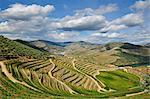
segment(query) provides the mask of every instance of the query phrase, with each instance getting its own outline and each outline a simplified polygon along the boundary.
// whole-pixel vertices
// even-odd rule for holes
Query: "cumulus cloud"
[[[127,28],[130,24],[130,26],[136,25],[142,23],[141,16],[132,14],[127,15],[117,19],[111,22],[108,21],[103,14],[108,13],[114,11],[116,11],[118,8],[116,4],[109,4],[104,6],[100,6],[100,7],[96,9],[86,8],[82,10],[77,10],[75,14],[72,16],[66,16],[62,18],[53,20],[49,17],[47,16],[50,12],[54,10],[54,6],[52,5],[41,6],[39,5],[34,4],[30,5],[16,4],[12,4],[7,9],[0,11],[0,17],[2,17],[6,19],[7,21],[2,22],[0,25],[0,32],[24,32],[22,33],[29,32],[45,32],[55,30],[74,31],[86,31],[90,30],[93,31],[98,30],[101,32],[115,31]],[[134,16],[134,19],[130,19],[133,18]],[[8,24],[3,24],[6,23]]]
[[[41,17],[37,17],[35,18],[27,21],[17,20],[13,20],[5,21],[0,23],[0,32],[4,32],[17,33],[29,33],[38,32],[36,33],[42,32],[46,29],[47,30],[45,27],[45,26],[49,20],[49,19]]]
[[[102,33],[97,32],[92,34],[85,40],[88,41],[95,43],[102,43],[115,42],[119,42],[123,40],[124,38],[124,34],[118,33],[120,32],[116,32]]]
[[[143,17],[143,13],[130,13],[132,14],[128,14],[124,16],[123,16],[120,18],[116,19],[111,22],[111,24],[123,24],[129,27],[141,25],[144,21]]]
[[[143,17],[143,13],[131,13],[123,16],[119,18],[115,19],[111,21],[108,21],[104,15],[101,15],[105,13],[111,12],[117,9],[117,6],[115,4],[111,4],[106,6],[101,6],[97,9],[86,8],[82,10],[77,10],[75,14],[72,16],[65,16],[65,17],[61,19],[56,22],[50,24],[51,27],[55,27],[54,28],[63,30],[68,31],[76,30],[77,31],[98,30],[101,32],[116,31],[128,28],[128,27],[132,27],[141,25],[144,21]],[[112,8],[111,10],[109,9]],[[107,12],[104,12],[105,11]]]
[[[48,30],[47,28],[46,30],[47,23],[48,25],[51,20],[48,16],[49,13],[54,10],[54,6],[52,5],[48,5],[42,6],[34,4],[30,5],[17,4],[13,4],[8,7],[10,8],[5,9],[0,11],[0,18],[3,20],[0,23],[0,32],[4,32],[17,33],[42,33]]]
[[[110,31],[113,32],[111,31],[116,31],[129,28],[129,27],[133,27],[140,26],[144,23],[144,18],[143,13],[129,13],[131,14],[127,14],[123,16],[118,18],[111,21],[107,21],[107,26],[106,24],[103,28],[99,28],[99,31],[105,33]]]
[[[76,10],[74,15],[72,16],[66,16],[58,21],[50,24],[51,26],[52,27],[60,29],[67,31],[78,30],[76,31],[92,30],[98,30],[103,28],[107,26],[108,22],[104,16],[101,14],[104,14],[112,12],[117,10],[118,8],[116,4],[110,4],[101,6],[98,8],[97,9],[87,8],[80,10]]]
[[[102,40],[106,41],[106,40],[110,41],[116,39],[118,40],[123,39],[127,41],[131,41],[130,40],[125,38],[130,38],[129,34],[127,32],[127,35],[123,34],[123,36],[120,32],[120,30],[127,29],[131,29],[128,27],[135,27],[143,25],[144,21],[144,11],[139,12],[139,11],[124,15],[121,17],[112,20],[108,20],[105,16],[106,13],[109,13],[117,10],[118,8],[116,4],[110,4],[94,9],[90,8],[86,8],[81,10],[76,10],[73,16],[67,16],[60,18],[53,18],[49,17],[49,14],[55,9],[53,5],[47,5],[43,6],[34,4],[30,5],[16,4],[12,4],[6,9],[0,11],[0,33],[8,33],[8,35],[7,36],[15,38],[19,38],[19,36],[22,38],[26,38],[30,39],[33,38],[48,39],[61,41],[68,40],[79,40],[83,39],[83,37],[87,38],[87,40]],[[133,9],[144,9],[149,8],[148,1],[138,1],[133,5],[130,7]],[[136,33],[134,37],[139,39],[143,37],[143,38],[147,38],[146,37],[139,35],[139,38],[138,38]],[[88,32],[86,36],[81,35],[77,32],[85,33],[85,31]],[[88,36],[89,36],[91,37],[89,39]],[[13,36],[10,35],[12,34]]]
[[[101,43],[116,42],[129,42],[135,44],[143,44],[148,43],[150,42],[149,37],[150,39],[150,31],[148,30],[144,30],[141,28],[142,29],[138,29],[134,32],[130,32],[126,31],[127,32],[123,31],[125,32],[117,32],[101,33],[97,32],[90,35],[87,39],[87,41],[90,41],[94,43]]]
[[[49,12],[50,12],[54,10],[54,6],[52,5],[48,5],[44,6],[36,5],[37,4],[27,5],[20,4],[16,3],[18,4],[13,4],[9,6],[10,7],[4,10],[0,11],[0,17],[6,19],[21,20],[26,20],[31,17],[36,16],[47,16]]]
[[[115,4],[110,4],[106,5],[99,6],[99,8],[95,9],[90,8],[86,8],[81,10],[76,10],[75,13],[76,11],[76,15],[100,15],[112,12],[118,10],[118,6]]]
[[[79,33],[77,32],[63,32],[59,33],[56,31],[52,32],[54,33],[50,33],[48,34],[49,38],[55,39],[58,40],[64,40],[77,37],[78,35],[79,37]]]
[[[121,30],[129,27],[125,26],[127,25],[122,24],[118,25],[112,24],[108,24],[107,26],[99,30],[101,32],[105,33],[109,31],[116,31]]]
[[[53,24],[56,24],[54,25],[58,27],[58,29],[60,29],[68,31],[77,30],[77,31],[88,30],[95,30],[100,29],[106,26],[107,22],[104,16],[92,15],[94,16],[88,16],[78,17],[74,16],[70,17],[65,17],[58,22]]]
[[[3,22],[1,22],[0,25],[0,32],[10,32],[14,31],[14,28],[10,26],[9,25],[7,21]]]
[[[150,38],[149,40],[150,36],[150,31],[142,30],[144,29],[139,29],[139,30],[133,33],[124,33],[122,36],[124,37],[124,41],[126,41],[136,44],[140,44],[138,43],[142,44],[143,43],[144,44],[145,42],[145,44],[150,42]]]
[[[146,9],[146,8],[150,9],[150,0],[144,0],[146,1],[139,0],[141,1],[136,1],[134,5],[130,6],[131,9],[135,9],[139,10]]]
[[[100,37],[107,38],[116,38],[120,36],[120,34],[115,32],[113,33],[95,33],[91,34],[91,37],[100,38],[98,37],[102,38]]]

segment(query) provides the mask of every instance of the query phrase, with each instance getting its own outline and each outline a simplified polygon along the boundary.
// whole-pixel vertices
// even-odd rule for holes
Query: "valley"
[[[74,42],[53,42],[40,40],[34,41],[11,40],[0,35],[0,98],[4,99],[9,98],[29,99],[44,98],[57,98],[73,98],[77,99],[98,98],[112,98],[116,97],[121,99],[125,99],[137,97],[141,97],[143,96],[149,98],[150,86],[150,54],[150,50],[148,46],[129,44],[131,43],[123,43],[117,42],[105,44],[94,44],[87,42],[82,41]]]

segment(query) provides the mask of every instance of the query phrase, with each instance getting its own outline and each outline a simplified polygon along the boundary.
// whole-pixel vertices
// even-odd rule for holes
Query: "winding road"
[[[75,61],[77,60],[73,59],[72,62],[73,67],[76,71],[80,72],[80,73],[85,75],[92,79],[96,84],[97,85],[99,90],[98,89],[99,93],[101,91],[107,91],[99,85],[97,81],[95,81],[95,79],[88,75],[82,72],[75,67]],[[104,85],[101,81],[100,83],[104,86]]]
[[[6,67],[6,66],[3,61],[0,61],[0,65],[3,73],[8,77],[8,80],[9,78],[12,82],[21,84],[34,90],[38,91],[40,90],[38,90],[33,87],[28,85],[27,83],[23,82],[20,81],[15,79],[12,75],[10,72],[9,74],[9,72]]]
[[[64,83],[52,76],[51,70],[52,71],[54,69],[55,65],[52,60],[53,59],[49,59],[50,63],[51,62],[53,66],[51,69],[48,73],[49,76],[57,81],[66,87],[69,91],[69,92],[73,94],[74,93],[78,94],[74,91]]]

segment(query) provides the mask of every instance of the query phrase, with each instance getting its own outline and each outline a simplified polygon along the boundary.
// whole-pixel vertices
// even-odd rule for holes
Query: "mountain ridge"
[[[35,40],[37,41],[32,41],[28,43],[32,45],[33,46],[38,47],[47,51],[53,53],[57,55],[58,54],[65,55],[73,57],[79,57],[87,59],[89,58],[92,61],[96,62],[96,63],[105,65],[107,64],[122,65],[126,65],[142,63],[148,63],[149,65],[150,52],[149,54],[150,50],[149,48],[144,46],[145,45],[137,45],[126,42],[112,42],[105,44],[95,44],[88,42],[83,41],[71,42],[56,42],[40,40]],[[120,60],[121,60],[123,64],[120,64]],[[126,57],[127,56],[129,57]]]

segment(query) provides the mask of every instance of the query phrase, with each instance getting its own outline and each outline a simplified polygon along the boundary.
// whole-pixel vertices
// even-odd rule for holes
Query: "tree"
[[[150,74],[145,74],[147,75],[144,75],[143,87],[148,90],[149,93],[150,91]]]

